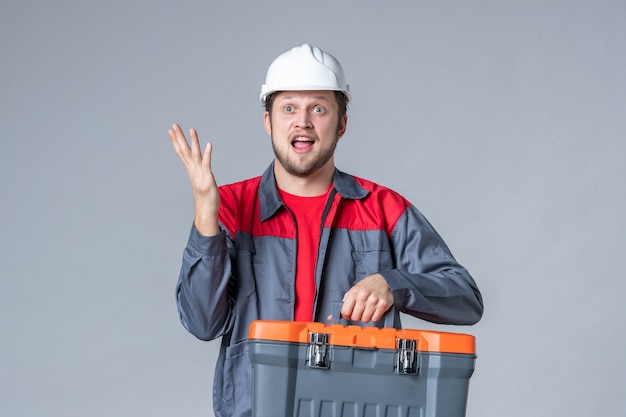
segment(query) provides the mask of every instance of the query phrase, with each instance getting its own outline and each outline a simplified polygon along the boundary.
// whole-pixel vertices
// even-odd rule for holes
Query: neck
[[[277,185],[280,189],[285,191],[290,194],[307,197],[321,195],[327,192],[332,182],[334,173],[334,163],[331,161],[319,170],[309,175],[301,177],[290,174],[276,161],[274,165],[274,173]]]

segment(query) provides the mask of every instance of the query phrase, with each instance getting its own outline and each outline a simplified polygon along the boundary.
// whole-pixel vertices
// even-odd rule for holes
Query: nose
[[[298,114],[295,121],[296,123],[296,127],[307,129],[312,127],[310,116],[309,112],[303,111],[305,112],[298,112]]]

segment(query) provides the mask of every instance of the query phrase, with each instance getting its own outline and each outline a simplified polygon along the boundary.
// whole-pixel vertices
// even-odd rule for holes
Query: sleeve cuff
[[[196,229],[195,225],[192,225],[187,244],[188,247],[203,254],[219,256],[223,254],[227,247],[226,240],[226,234],[223,229],[218,235],[212,236],[204,236]]]

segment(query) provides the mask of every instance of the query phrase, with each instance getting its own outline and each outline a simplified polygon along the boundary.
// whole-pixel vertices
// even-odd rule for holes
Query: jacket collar
[[[260,200],[260,220],[265,221],[274,215],[283,205],[279,195],[274,174],[274,162],[272,162],[262,176],[258,192]],[[343,198],[352,199],[362,199],[368,195],[369,191],[360,186],[352,176],[341,171],[335,168],[333,179],[333,187]]]

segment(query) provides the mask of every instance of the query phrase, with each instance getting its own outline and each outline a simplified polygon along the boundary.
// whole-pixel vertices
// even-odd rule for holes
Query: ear
[[[348,116],[346,115],[344,115],[338,126],[338,128],[337,137],[340,138],[345,134],[347,127]]]
[[[271,130],[272,132],[271,125],[271,119],[268,111],[265,111],[263,120],[265,129],[268,135],[271,137]]]

